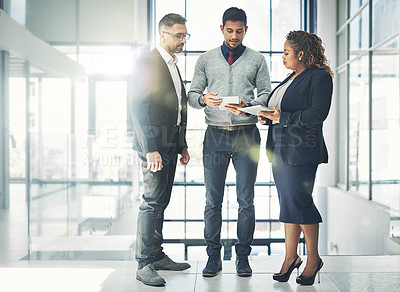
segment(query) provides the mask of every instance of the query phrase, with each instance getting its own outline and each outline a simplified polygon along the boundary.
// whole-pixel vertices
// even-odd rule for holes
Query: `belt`
[[[246,125],[230,126],[219,126],[209,125],[207,126],[213,128],[217,129],[231,131],[235,131],[244,129],[249,128],[254,126],[253,124],[251,125]]]

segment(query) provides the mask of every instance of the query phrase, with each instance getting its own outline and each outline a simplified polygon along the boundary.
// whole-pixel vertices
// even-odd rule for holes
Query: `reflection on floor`
[[[323,257],[325,264],[321,272],[321,282],[308,287],[297,285],[295,281],[295,270],[288,283],[278,283],[272,280],[272,273],[278,271],[282,260],[282,256],[256,256],[250,262],[254,272],[252,277],[244,278],[236,276],[234,261],[224,261],[222,273],[213,278],[202,278],[201,271],[205,265],[205,261],[189,262],[192,266],[189,270],[182,272],[159,272],[167,281],[166,287],[150,287],[142,284],[135,279],[136,261],[21,261],[10,263],[0,263],[0,291],[12,292],[17,291],[42,292],[79,291],[86,292],[159,291],[187,292],[191,291],[240,292],[279,291],[376,291],[397,291],[400,284],[400,256],[327,256]]]

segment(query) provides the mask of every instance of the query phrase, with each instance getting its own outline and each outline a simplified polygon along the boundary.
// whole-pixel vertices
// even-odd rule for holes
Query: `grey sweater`
[[[261,54],[247,47],[241,56],[230,66],[222,54],[221,47],[218,47],[200,55],[196,64],[193,78],[188,96],[188,102],[191,107],[199,109],[204,108],[206,116],[205,120],[207,124],[219,126],[238,125],[247,125],[257,123],[257,117],[244,114],[238,116],[226,110],[221,110],[217,107],[204,106],[202,103],[202,97],[206,87],[208,92],[216,92],[220,96],[238,96],[243,102],[255,105],[267,105],[267,101],[271,88],[269,72],[265,59]]]

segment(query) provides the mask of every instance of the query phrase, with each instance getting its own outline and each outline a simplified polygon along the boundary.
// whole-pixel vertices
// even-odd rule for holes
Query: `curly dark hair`
[[[305,64],[307,68],[317,68],[322,69],[329,73],[333,77],[334,74],[329,65],[329,61],[326,59],[324,46],[320,37],[313,33],[309,33],[305,31],[300,30],[296,31],[291,31],[286,35],[286,39],[289,43],[290,47],[294,49],[295,55],[296,55],[303,50],[303,57]]]

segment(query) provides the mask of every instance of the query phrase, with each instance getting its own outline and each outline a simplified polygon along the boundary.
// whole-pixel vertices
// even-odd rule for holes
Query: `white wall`
[[[335,186],[336,182],[336,164],[335,162],[337,158],[336,141],[336,125],[337,121],[336,114],[336,104],[335,91],[332,98],[332,103],[329,115],[324,124],[323,130],[326,144],[328,149],[329,159],[329,164],[321,164],[318,169],[314,193],[314,197],[315,203],[319,210],[323,218],[323,222],[320,226],[319,247],[320,254],[328,254],[328,244],[327,240],[328,232],[327,224],[330,207],[327,203],[327,187]],[[321,38],[325,46],[326,51],[325,53],[332,69],[334,72],[336,65],[336,0],[324,1],[317,1],[317,30],[316,34]]]
[[[335,186],[337,180],[336,177],[336,164],[335,162],[337,158],[336,141],[336,128],[337,120],[336,116],[337,108],[336,95],[334,91],[333,95],[331,108],[328,117],[324,123],[323,131],[329,154],[329,163],[321,165],[318,170],[318,175],[316,183],[319,186],[327,187],[328,186]],[[325,0],[317,2],[317,34],[322,40],[325,45],[327,59],[330,61],[330,65],[333,71],[335,71],[336,65],[336,0],[328,1]]]
[[[79,0],[79,8],[76,1],[54,0],[50,1],[46,0],[30,0],[26,2],[26,27],[34,33],[38,37],[48,42],[73,42],[77,40],[77,32],[76,28],[77,20],[77,13],[79,13],[79,42],[134,42],[134,27],[136,25],[136,30],[146,30],[146,24],[134,23],[134,9],[137,8],[143,9],[142,5],[135,3],[139,0]],[[140,11],[137,15],[147,15],[147,11]]]
[[[329,208],[326,224],[328,231],[328,254],[353,255],[387,255],[400,254],[400,246],[392,241],[389,236],[390,228],[390,219],[389,208],[368,200],[356,194],[343,191],[337,188],[328,188],[327,201]]]

